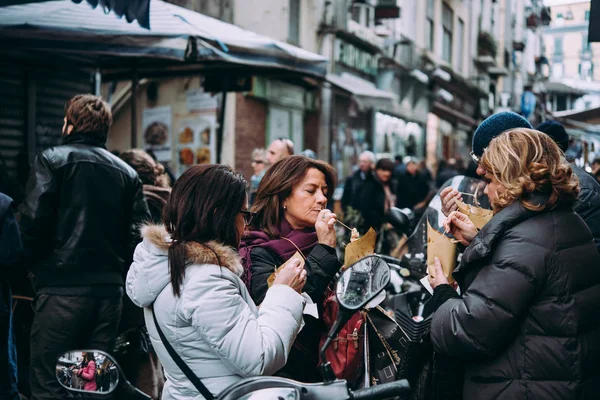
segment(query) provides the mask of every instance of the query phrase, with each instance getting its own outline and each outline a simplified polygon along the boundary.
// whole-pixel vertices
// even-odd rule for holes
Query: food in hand
[[[352,228],[350,241],[353,242],[359,239],[360,236],[358,230],[356,228]]]
[[[444,273],[450,284],[454,282],[452,275],[452,273],[456,265],[457,248],[455,243],[449,238],[431,227],[428,221],[427,226],[427,256],[428,274],[433,277],[435,277],[434,270],[434,260],[437,256],[442,266]]]
[[[365,257],[374,253],[377,235],[374,229],[370,228],[366,234],[348,244],[345,249],[344,269],[349,267],[361,259]]]
[[[493,211],[472,205],[467,204],[461,201],[457,200],[456,202],[459,211],[468,216],[471,221],[477,229],[482,229],[485,224],[490,221],[493,216]]]
[[[283,269],[295,259],[297,259],[300,261],[300,265],[303,269],[304,268],[305,263],[304,259],[300,253],[296,252],[293,256],[275,270],[267,279],[268,287],[271,287],[276,277],[276,274]]]

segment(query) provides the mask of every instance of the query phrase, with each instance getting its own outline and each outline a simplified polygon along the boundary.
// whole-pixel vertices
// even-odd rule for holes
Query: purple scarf
[[[244,271],[242,278],[249,290],[252,277],[251,266],[252,268],[251,252],[254,247],[263,247],[276,254],[280,259],[282,264],[293,256],[298,250],[296,246],[302,251],[304,257],[308,257],[308,255],[318,243],[317,235],[314,228],[298,229],[294,230],[287,220],[284,219],[280,224],[279,228],[282,238],[276,239],[272,239],[265,233],[261,231],[250,231],[245,233],[243,237],[239,252],[242,260]],[[284,236],[289,240],[283,239]]]

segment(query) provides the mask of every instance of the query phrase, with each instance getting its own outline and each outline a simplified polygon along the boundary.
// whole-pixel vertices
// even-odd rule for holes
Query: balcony
[[[480,32],[478,39],[478,56],[475,61],[477,65],[481,68],[488,68],[496,65],[497,44],[493,37],[487,32]]]

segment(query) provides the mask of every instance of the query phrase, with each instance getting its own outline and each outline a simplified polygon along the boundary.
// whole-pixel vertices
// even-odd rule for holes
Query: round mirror
[[[115,390],[119,382],[119,374],[116,363],[111,356],[101,351],[93,350],[73,350],[60,355],[57,360],[56,369],[56,377],[59,383],[65,388],[72,392],[93,392],[97,394],[110,394]]]
[[[336,288],[336,293],[339,305],[349,310],[358,310],[378,295],[386,286],[390,280],[390,272],[389,267],[383,259],[376,255],[370,255],[360,260],[344,271],[338,280]]]

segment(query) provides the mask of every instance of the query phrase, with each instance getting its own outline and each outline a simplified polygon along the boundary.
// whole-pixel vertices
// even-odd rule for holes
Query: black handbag
[[[160,338],[168,353],[188,379],[196,388],[202,395],[206,400],[214,400],[215,398],[213,394],[207,389],[201,381],[194,373],[190,368],[181,358],[174,349],[168,341],[160,328],[152,305],[150,308],[151,309],[155,325]]]

